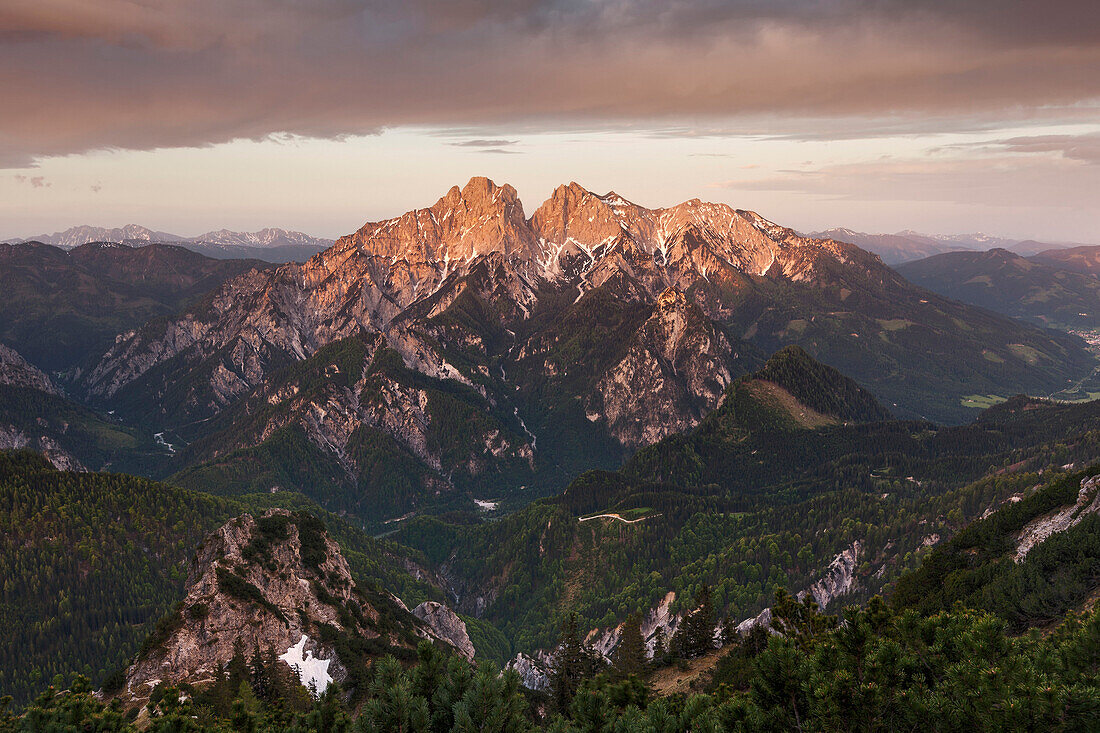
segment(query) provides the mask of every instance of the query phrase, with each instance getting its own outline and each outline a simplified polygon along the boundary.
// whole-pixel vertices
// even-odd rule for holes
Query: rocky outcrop
[[[824,609],[836,599],[852,591],[858,583],[855,574],[863,544],[855,540],[852,545],[837,555],[826,569],[821,578],[806,589],[798,592],[795,597],[800,601],[809,596],[813,597],[819,608]],[[736,627],[738,633],[744,635],[760,625],[770,630],[773,610],[769,607],[763,609],[758,615],[741,621]]]
[[[658,636],[658,629],[662,632],[667,643],[674,636],[683,616],[671,613],[671,607],[676,598],[675,592],[669,591],[656,606],[648,610],[642,617],[640,631],[646,646],[646,654],[652,657]],[[539,650],[533,655],[519,653],[506,665],[506,669],[514,669],[519,675],[524,686],[533,690],[548,690],[553,669],[553,651]],[[604,629],[592,629],[585,635],[584,644],[593,652],[609,662],[621,639],[624,624]]]
[[[322,691],[329,681],[341,682],[347,677],[347,665],[358,660],[341,660],[333,647],[319,640],[343,634],[379,640],[383,646],[401,644],[395,634],[402,621],[381,623],[383,615],[396,613],[396,606],[380,605],[378,600],[371,602],[357,589],[345,558],[317,520],[275,508],[257,520],[247,514],[232,520],[210,535],[199,550],[186,582],[186,597],[173,614],[161,622],[127,672],[124,695],[134,701],[144,700],[159,683],[202,685],[210,683],[234,655],[273,654],[297,671],[303,684]]]
[[[520,653],[506,664],[506,669],[515,671],[520,678],[522,684],[525,688],[535,691],[549,691],[551,684],[550,678],[553,667],[552,654],[541,650],[533,656]]]
[[[11,425],[0,425],[0,450],[7,450],[30,449],[42,454],[60,471],[87,471],[83,463],[51,437],[44,434],[33,434],[29,436],[23,431]]]
[[[475,648],[468,634],[465,622],[452,610],[443,604],[432,601],[426,601],[414,608],[411,613],[426,624],[432,635],[446,642],[452,646],[464,657],[469,661],[473,661],[475,654]]]
[[[1077,500],[1074,505],[1062,508],[1052,513],[1029,522],[1019,533],[1014,558],[1015,563],[1021,563],[1033,548],[1054,534],[1068,530],[1075,526],[1088,515],[1100,513],[1100,474],[1082,479]]]
[[[741,621],[736,627],[737,634],[745,635],[752,631],[756,627],[770,628],[772,619],[771,607],[767,607],[760,612],[757,616]]]
[[[812,584],[807,590],[799,593],[797,598],[802,599],[807,593],[812,596],[820,608],[824,609],[837,598],[850,592],[854,587],[856,582],[855,573],[863,545],[856,539],[850,547],[838,554],[826,569],[821,579]]]
[[[6,385],[34,389],[54,395],[59,395],[60,391],[45,373],[28,363],[19,353],[7,346],[0,344],[0,385]]]

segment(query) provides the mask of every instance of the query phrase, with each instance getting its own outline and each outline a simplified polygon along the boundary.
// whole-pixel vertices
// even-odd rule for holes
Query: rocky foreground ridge
[[[202,686],[212,683],[235,656],[272,655],[295,671],[303,685],[319,693],[330,683],[354,684],[356,669],[372,657],[411,647],[424,637],[450,646],[470,660],[475,652],[462,621],[449,609],[437,603],[425,603],[410,612],[395,597],[358,588],[338,545],[329,537],[319,519],[274,508],[258,518],[244,513],[212,533],[200,547],[186,581],[185,598],[171,615],[161,621],[127,671],[122,696],[133,703],[146,700],[158,684]]]

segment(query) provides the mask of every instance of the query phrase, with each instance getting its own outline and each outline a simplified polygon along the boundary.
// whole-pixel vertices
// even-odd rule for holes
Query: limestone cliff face
[[[433,636],[447,642],[469,661],[473,661],[475,654],[475,648],[468,634],[465,622],[452,610],[443,604],[432,601],[426,601],[414,608],[412,614],[425,623]]]
[[[800,601],[809,596],[813,597],[819,608],[826,609],[832,602],[857,588],[858,579],[855,575],[863,548],[862,542],[855,540],[850,546],[838,554],[825,569],[821,578],[813,583],[807,588],[794,595]],[[772,619],[772,612],[770,607],[762,610],[757,616],[741,621],[736,628],[739,634],[746,634],[759,625],[769,629]]]
[[[33,423],[29,421],[22,427],[12,424],[0,424],[0,450],[7,450],[28,448],[43,454],[58,470],[71,471],[82,471],[87,470],[83,463],[48,433],[46,421],[40,419]],[[46,374],[26,361],[19,353],[0,343],[0,385],[33,390],[60,397],[61,391]]]
[[[283,510],[271,510],[258,520],[245,513],[212,533],[200,548],[186,582],[186,595],[180,607],[150,640],[128,671],[124,695],[136,702],[147,698],[157,683],[206,685],[239,651],[249,657],[256,653],[284,656],[299,667],[303,685],[312,682],[322,690],[328,681],[343,681],[350,660],[340,660],[331,646],[318,640],[340,633],[374,639],[394,646],[404,643],[391,631],[379,632],[381,614],[395,615],[397,607],[371,602],[359,592],[338,546],[315,524]],[[411,618],[398,614],[400,623],[416,623]]]
[[[364,425],[390,435],[448,486],[456,475],[480,475],[496,469],[512,477],[515,491],[530,480],[515,464],[523,461],[534,474],[540,455],[530,417],[548,414],[548,402],[576,400],[593,423],[593,439],[616,441],[625,452],[691,427],[716,405],[725,386],[740,372],[736,349],[711,319],[728,317],[738,291],[773,278],[830,282],[838,268],[873,266],[877,260],[850,245],[804,238],[753,213],[693,200],[667,209],[648,209],[612,193],[599,196],[575,184],[560,187],[528,220],[514,189],[477,177],[461,188],[454,187],[434,204],[385,221],[369,223],[304,263],[244,273],[180,316],[124,334],[76,386],[95,403],[160,430],[172,430],[186,442],[200,440],[215,419],[256,395],[285,395],[290,388],[275,376],[341,339],[362,338],[398,352],[407,371],[372,393],[369,405],[355,388],[281,413],[259,429],[245,430],[252,445],[288,424],[302,426],[318,449],[331,454],[355,478],[346,450],[351,434]],[[525,358],[541,349],[557,349],[567,355],[580,334],[559,328],[575,314],[589,312],[610,297],[617,306],[652,309],[649,318],[613,334],[614,359],[580,382],[561,370],[587,369],[588,364],[544,364],[549,382],[532,379]],[[432,443],[439,417],[427,409],[430,394],[452,390],[408,374],[470,389],[487,421],[473,434],[470,450],[443,451]],[[238,434],[222,451],[246,446]],[[594,312],[595,331],[609,326]],[[547,455],[547,464],[560,465],[563,456]],[[604,300],[589,300],[596,289]]]
[[[821,579],[812,584],[808,589],[797,595],[800,599],[807,594],[812,595],[818,606],[823,609],[839,597],[848,593],[855,587],[857,581],[855,576],[863,546],[857,539],[851,546],[838,554],[826,569]]]
[[[598,383],[598,394],[589,401],[588,414],[602,415],[609,425],[611,434],[624,445],[635,448],[652,444],[669,435],[686,431],[698,423],[704,415],[716,407],[732,379],[733,350],[724,334],[693,304],[688,302],[681,291],[668,289],[659,296],[652,315],[634,335],[626,356],[608,371]]]
[[[1100,474],[1082,480],[1076,503],[1071,506],[1061,508],[1047,515],[1031,521],[1019,532],[1014,560],[1017,564],[1022,562],[1033,548],[1057,533],[1071,529],[1089,515],[1100,513]]]

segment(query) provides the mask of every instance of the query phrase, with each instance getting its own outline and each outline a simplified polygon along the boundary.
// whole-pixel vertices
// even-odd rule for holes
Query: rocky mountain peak
[[[328,682],[345,680],[349,666],[362,660],[339,659],[334,640],[350,637],[372,639],[381,647],[403,645],[399,633],[401,619],[410,624],[417,623],[385,598],[368,598],[357,588],[345,559],[318,519],[273,508],[258,519],[248,514],[237,517],[209,535],[198,552],[187,579],[185,599],[170,616],[160,622],[127,672],[124,695],[135,701],[145,700],[159,683],[200,685],[212,683],[234,656],[274,655],[296,670],[303,685],[323,691]]]
[[[539,238],[547,243],[561,245],[571,241],[589,247],[604,243],[620,235],[623,229],[623,224],[617,211],[608,201],[608,197],[600,197],[576,183],[572,182],[556,189],[548,200],[535,211],[531,219],[531,226]],[[625,201],[615,196],[615,201]]]
[[[427,284],[433,289],[449,275],[478,257],[495,252],[525,262],[533,262],[535,258],[534,236],[527,224],[522,205],[514,188],[509,185],[498,186],[488,178],[474,177],[462,188],[454,186],[431,207],[413,210],[393,219],[366,224],[355,233],[338,240],[333,252],[322,255],[321,260],[338,267],[347,267],[349,253],[390,262],[401,271],[397,278],[416,285]]]

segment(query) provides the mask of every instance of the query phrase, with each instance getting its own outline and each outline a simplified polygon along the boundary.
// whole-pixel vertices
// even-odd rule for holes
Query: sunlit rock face
[[[507,491],[518,490],[544,468],[562,461],[552,437],[539,444],[539,431],[555,431],[559,412],[574,403],[592,426],[586,441],[600,445],[608,467],[640,447],[694,426],[718,403],[730,381],[752,368],[739,344],[716,323],[730,315],[745,284],[777,279],[807,282],[839,265],[862,265],[875,259],[848,244],[806,239],[751,212],[695,200],[665,209],[647,209],[613,194],[597,195],[574,183],[560,187],[528,217],[513,187],[477,177],[428,206],[385,221],[369,223],[303,263],[241,274],[182,315],[120,335],[111,349],[82,376],[77,388],[93,402],[194,443],[211,424],[223,429],[193,460],[216,460],[235,450],[258,445],[283,428],[300,430],[316,450],[332,459],[351,484],[370,471],[356,451],[365,430],[382,432],[424,468],[416,480],[418,496],[437,496],[497,474],[509,477]],[[347,338],[366,344],[355,383],[309,392],[287,370]],[[486,419],[468,420],[461,447],[443,445],[440,418],[457,384],[468,407]],[[374,368],[381,352],[397,352],[402,367],[382,372]],[[387,510],[394,517],[416,505],[416,501]]]

